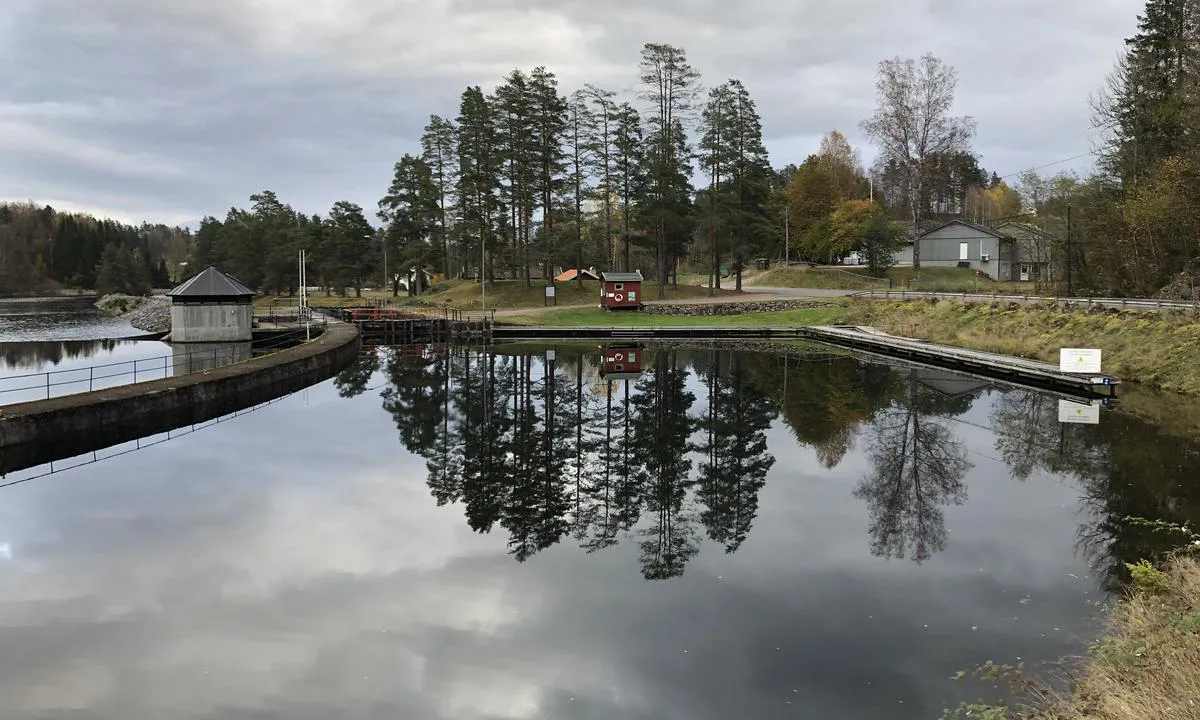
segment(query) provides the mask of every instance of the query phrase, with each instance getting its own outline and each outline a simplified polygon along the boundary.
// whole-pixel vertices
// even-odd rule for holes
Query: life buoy
[[[614,356],[614,360],[619,362],[623,360],[624,358],[623,353],[622,353],[617,352]]]
[[[622,302],[624,298],[622,293],[616,293],[614,296],[615,301],[618,302]]]

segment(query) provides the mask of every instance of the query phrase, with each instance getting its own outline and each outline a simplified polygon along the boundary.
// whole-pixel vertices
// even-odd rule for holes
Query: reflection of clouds
[[[972,503],[946,511],[955,540],[928,564],[891,563],[864,552],[865,506],[849,495],[867,460],[854,454],[835,472],[820,471],[811,450],[797,446],[779,420],[767,435],[778,460],[765,485],[753,531],[734,557],[708,545],[682,578],[648,584],[637,575],[637,543],[629,542],[589,555],[563,542],[521,565],[505,555],[504,534],[477,535],[468,530],[461,505],[436,508],[425,487],[423,462],[400,450],[394,425],[373,395],[340,401],[329,383],[313,390],[308,407],[300,396],[179,441],[0,492],[0,524],[17,557],[0,575],[0,718],[77,710],[75,717],[148,720],[166,717],[357,718],[627,718],[667,720],[804,715],[894,720],[899,698],[915,717],[934,717],[956,688],[944,678],[974,661],[1074,652],[1074,641],[1041,635],[1082,619],[1081,597],[1064,573],[1084,574],[1072,556],[1071,491],[1054,484],[1016,484],[971,471]],[[264,448],[261,438],[304,438],[315,422],[328,429],[321,438]],[[989,438],[969,436],[968,445],[987,449]],[[1034,594],[1034,605],[1014,605],[1023,594]]]

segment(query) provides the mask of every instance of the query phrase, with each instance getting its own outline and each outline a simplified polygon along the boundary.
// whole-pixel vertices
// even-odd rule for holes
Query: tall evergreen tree
[[[762,124],[754,102],[744,85],[736,79],[727,83],[732,100],[731,146],[733,151],[730,172],[730,184],[734,197],[733,238],[732,252],[736,277],[736,290],[742,291],[742,272],[751,254],[763,250],[770,223],[768,203],[771,195],[771,168],[762,136]]]
[[[727,83],[712,89],[701,113],[700,127],[701,135],[698,145],[700,166],[708,177],[708,185],[701,204],[701,210],[704,214],[704,231],[708,238],[711,263],[710,268],[711,278],[709,294],[713,296],[720,285],[721,274],[720,270],[723,248],[722,240],[730,221],[729,215],[732,207],[729,183],[735,158],[734,133],[735,114],[734,97],[731,86]]]
[[[1133,184],[1164,158],[1194,149],[1198,143],[1191,129],[1200,117],[1196,110],[1200,91],[1200,5],[1193,0],[1147,0],[1143,14],[1139,16],[1138,33],[1126,41],[1126,52],[1112,79],[1109,95],[1101,99],[1099,120],[1113,131],[1113,144],[1107,159],[1107,166],[1126,182]]]
[[[519,70],[513,70],[496,89],[492,103],[495,110],[496,135],[499,157],[503,167],[502,197],[507,207],[512,261],[521,265],[526,287],[530,287],[532,225],[538,172],[536,161],[538,150],[534,136],[533,99],[529,78]]]
[[[457,119],[458,135],[457,139],[458,159],[457,193],[464,234],[474,241],[473,257],[479,258],[480,266],[478,278],[481,283],[491,275],[490,252],[494,249],[496,220],[499,210],[500,161],[497,151],[493,110],[478,85],[464,90]]]
[[[361,297],[361,292],[373,263],[377,242],[375,230],[366,219],[360,206],[347,201],[339,201],[332,206],[327,223],[332,251],[334,274],[339,292],[343,293],[346,286],[355,288],[356,297]]]
[[[436,240],[442,254],[445,279],[451,279],[453,272],[454,263],[450,246],[450,209],[454,203],[454,190],[457,167],[456,146],[457,132],[453,123],[437,115],[432,115],[421,136],[422,158],[431,169],[437,190],[439,217]]]
[[[685,225],[686,205],[681,199],[690,196],[691,163],[687,144],[685,123],[699,93],[700,74],[688,63],[685,50],[668,44],[648,43],[643,48],[639,65],[642,96],[651,106],[647,120],[650,130],[647,179],[648,183],[646,216],[652,226],[657,246],[659,298],[664,298],[669,256],[673,254],[668,244],[686,242],[686,235],[680,232]]]
[[[588,84],[584,89],[590,105],[590,111],[594,120],[592,142],[592,171],[596,181],[594,196],[601,204],[603,235],[600,249],[606,269],[615,269],[614,243],[614,203],[620,195],[617,185],[618,173],[617,161],[621,152],[617,145],[618,107],[614,101],[615,93]]]
[[[618,106],[614,114],[614,184],[620,199],[621,207],[623,260],[621,270],[631,272],[630,250],[635,229],[635,207],[644,198],[647,182],[645,140],[641,118],[636,108],[626,102]]]
[[[555,254],[555,228],[556,200],[560,195],[565,183],[566,156],[564,146],[568,122],[567,115],[567,100],[559,93],[556,75],[540,65],[530,73],[530,87],[533,111],[531,116],[536,150],[536,161],[539,169],[537,183],[543,219],[542,235],[546,242],[544,276],[547,284],[552,285]]]
[[[566,142],[568,160],[567,181],[571,215],[572,239],[576,267],[581,271],[584,265],[584,217],[583,206],[585,199],[592,193],[590,171],[593,165],[596,148],[596,120],[589,107],[589,96],[585,90],[573,92],[568,101]],[[577,272],[576,278],[581,288],[583,283],[583,272]]]
[[[426,259],[431,249],[430,242],[437,232],[440,213],[439,190],[432,169],[423,159],[407,154],[395,165],[393,181],[385,197],[380,200],[378,216],[385,224],[384,235],[388,248],[395,252],[397,270],[411,270],[412,279],[408,284],[409,295],[421,294],[423,288]],[[398,271],[390,280],[394,297],[399,292]]]

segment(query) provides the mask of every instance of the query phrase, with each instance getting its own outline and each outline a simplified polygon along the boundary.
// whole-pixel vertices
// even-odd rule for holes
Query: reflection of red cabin
[[[601,276],[601,286],[600,307],[607,309],[622,309],[626,308],[639,309],[642,305],[642,286],[643,278],[640,272],[603,272]]]
[[[600,373],[602,379],[634,378],[642,372],[642,348],[638,346],[612,346],[601,348],[602,356],[601,360]]]

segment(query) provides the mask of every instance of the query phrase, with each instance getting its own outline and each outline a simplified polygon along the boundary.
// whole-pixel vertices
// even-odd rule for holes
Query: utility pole
[[[1068,297],[1073,297],[1072,257],[1072,208],[1069,203],[1066,208],[1067,212],[1067,224],[1066,251],[1067,255],[1066,262],[1067,286],[1067,293]]]
[[[785,250],[784,263],[785,267],[790,267],[790,235],[789,226],[790,208],[788,203],[785,203]]]

